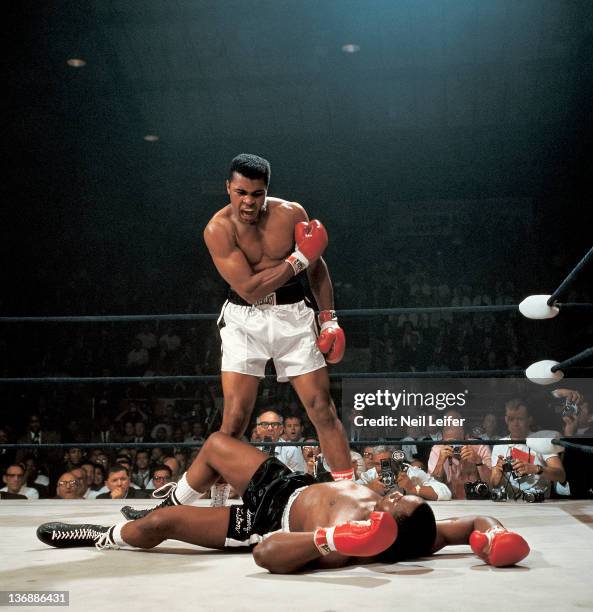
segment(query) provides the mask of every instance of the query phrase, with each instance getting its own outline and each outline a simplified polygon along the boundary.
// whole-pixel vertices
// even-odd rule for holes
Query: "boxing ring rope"
[[[71,377],[67,376],[59,377],[10,377],[0,378],[0,384],[22,384],[26,383],[37,384],[49,383],[54,384],[121,383],[177,382],[196,382],[215,381],[220,379],[220,374],[211,375],[140,376]],[[355,372],[333,373],[329,375],[331,379],[372,378],[483,378],[491,377],[498,378],[516,376],[524,376],[524,370],[479,370],[445,371],[397,372]],[[277,378],[272,373],[265,378]]]
[[[591,442],[592,445],[590,446],[569,441],[562,438],[563,439],[552,439],[552,443],[567,448],[571,448],[589,454],[593,454],[593,438],[586,439]]]
[[[84,323],[107,322],[174,321],[216,320],[221,313],[173,313],[171,314],[115,315],[35,316],[0,316],[0,323]],[[464,306],[410,307],[344,309],[336,310],[337,315],[341,317],[363,317],[420,314],[439,314],[519,312],[521,304],[516,305],[486,305]],[[559,309],[593,311],[593,303],[559,303],[554,306]]]
[[[593,346],[581,352],[574,356],[559,363],[551,368],[551,372],[563,371],[572,367],[590,357],[593,356]]]
[[[564,280],[549,298],[546,305],[551,306],[555,305],[556,301],[567,291],[574,282],[578,274],[593,257],[593,246],[585,255]]]
[[[139,449],[146,450],[154,448],[194,449],[202,447],[205,442],[185,442],[181,443],[169,442],[148,442],[144,443],[132,442],[106,442],[86,443],[74,442],[72,443],[28,443],[24,444],[0,443],[0,449],[13,450],[25,449],[30,450],[66,449],[72,448],[87,449]],[[383,439],[377,440],[350,440],[348,445],[357,447],[368,446],[426,446],[445,445],[478,446],[485,445],[494,446],[502,443],[515,445],[522,444],[529,446],[529,440],[524,438],[510,440],[488,439],[434,440],[430,439],[414,440]],[[554,445],[576,450],[589,454],[593,454],[593,438],[585,438],[591,445],[576,443],[564,438],[542,438]],[[320,446],[319,441],[260,442],[248,441],[250,445],[261,448],[292,447],[311,447]]]
[[[111,442],[81,443],[42,443],[38,444],[32,443],[18,444],[12,443],[0,444],[0,448],[16,450],[21,449],[45,449],[60,448],[67,449],[71,448],[90,449],[100,448],[115,449],[128,449],[135,448],[140,449],[163,448],[201,448],[205,442],[184,442],[180,443],[170,442],[149,442],[145,443],[137,442]],[[417,445],[427,446],[443,444],[444,440],[405,440],[392,439],[388,440],[370,440],[348,441],[351,446],[368,446]],[[280,442],[248,441],[252,446],[269,448],[278,447],[311,447],[320,445],[319,441],[284,441]],[[463,445],[494,445],[499,444],[501,440],[469,439],[463,440],[447,440],[446,444]],[[514,444],[525,444],[525,439],[512,440]]]

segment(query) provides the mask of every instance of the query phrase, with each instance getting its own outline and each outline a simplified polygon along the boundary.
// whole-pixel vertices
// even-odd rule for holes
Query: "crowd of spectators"
[[[352,466],[358,482],[381,494],[398,487],[402,491],[435,501],[467,498],[468,489],[482,483],[490,490],[504,491],[502,497],[516,499],[539,494],[542,500],[550,496],[592,496],[591,483],[584,477],[589,471],[582,458],[569,457],[566,470],[559,449],[532,449],[522,441],[541,428],[553,428],[566,436],[593,435],[593,416],[585,395],[575,389],[559,389],[556,398],[577,407],[576,413],[557,414],[555,422],[538,423],[531,401],[513,397],[482,416],[480,423],[464,416],[457,409],[444,412],[446,424],[442,427],[429,426],[409,428],[406,436],[367,444],[361,441],[351,443]],[[89,441],[100,442],[106,438],[115,442],[109,447],[83,448],[74,444],[66,449],[0,449],[0,465],[5,486],[0,491],[0,498],[120,499],[149,497],[153,491],[178,480],[197,455],[203,439],[203,428],[193,429],[187,421],[178,422],[174,405],[168,404],[157,415],[159,423],[153,425],[151,408],[129,401],[113,419],[104,420]],[[320,479],[331,476],[310,423],[301,410],[283,414],[273,406],[258,411],[247,438],[270,455],[274,455],[294,471],[308,472]],[[32,414],[19,443],[34,444],[61,440],[58,432],[46,429],[38,415]],[[0,442],[9,441],[9,427],[1,427]],[[141,447],[147,441],[168,443],[161,446]],[[484,444],[464,444],[464,440],[476,440],[485,439]],[[429,445],[417,444],[425,439],[437,443]],[[397,461],[392,460],[396,450],[402,450]],[[126,423],[134,423],[127,434]],[[297,442],[295,446],[278,444]]]

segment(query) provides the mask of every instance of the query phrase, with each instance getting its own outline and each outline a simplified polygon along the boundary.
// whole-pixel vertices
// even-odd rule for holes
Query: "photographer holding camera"
[[[550,485],[552,481],[564,482],[566,478],[565,471],[560,458],[556,453],[546,454],[541,454],[532,450],[524,444],[501,444],[494,446],[492,453],[492,467],[491,484],[492,488],[502,487],[516,498],[523,495],[527,501],[535,501],[525,497],[525,493],[532,494],[542,494],[548,498],[550,491]],[[505,420],[510,435],[500,441],[522,439],[529,437],[532,418],[525,402],[520,399],[514,398],[505,403]],[[505,499],[500,496],[496,499]]]
[[[393,460],[394,448],[385,446],[376,446],[374,450],[373,457],[374,467],[361,474],[357,483],[366,485],[375,492],[384,495],[398,488],[403,494],[415,494],[424,499],[442,501],[451,499],[451,492],[445,484],[429,476],[426,472],[403,461],[405,457],[402,451],[402,460]]]
[[[489,498],[488,484],[491,476],[491,454],[488,445],[434,445],[431,451],[428,464],[429,473],[434,477],[447,484],[452,493],[452,499],[465,499],[469,496],[475,498]],[[463,426],[449,426],[443,428],[443,441],[467,439]],[[448,411],[445,416],[451,416],[463,422],[460,414],[456,411]]]
[[[556,398],[564,400],[565,404],[562,412],[563,430],[563,435],[567,437],[580,436],[593,436],[593,414],[590,413],[588,402],[579,391],[565,388],[560,388],[553,391],[552,394]]]
[[[565,388],[560,388],[552,392],[553,396],[563,402],[561,416],[563,423],[563,436],[568,437],[593,437],[593,414],[589,408],[589,404],[581,391]],[[582,498],[591,499],[593,495],[593,459],[592,455],[586,455],[573,448],[566,448],[562,458],[567,476],[567,484],[557,485],[556,492],[562,495],[570,494],[571,497],[578,499]]]

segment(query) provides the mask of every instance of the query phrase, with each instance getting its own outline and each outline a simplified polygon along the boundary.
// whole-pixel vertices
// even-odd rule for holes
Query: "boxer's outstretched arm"
[[[314,532],[276,533],[266,539],[255,548],[253,552],[256,563],[274,573],[291,573],[314,561],[319,568],[335,568],[348,564],[350,559],[361,557],[367,561],[386,549],[396,540],[398,530],[396,522],[390,513],[373,511],[366,520],[360,521],[355,520],[343,522],[331,527],[317,528]]]
[[[272,573],[286,574],[295,572],[312,562],[317,561],[325,568],[340,567],[347,564],[350,558],[339,553],[333,552],[322,557],[314,542],[314,532],[299,532],[297,533],[276,533],[265,539],[254,548],[253,555],[256,564]]]
[[[487,516],[471,516],[467,517],[453,518],[443,520],[437,522],[437,535],[433,549],[433,553],[449,545],[465,545],[469,544],[469,538],[472,532],[475,530],[484,532],[492,527],[501,526],[503,525],[495,518]]]

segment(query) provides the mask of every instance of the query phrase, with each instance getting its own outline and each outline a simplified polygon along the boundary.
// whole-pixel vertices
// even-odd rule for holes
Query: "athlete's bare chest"
[[[326,487],[313,486],[309,487],[302,497],[297,498],[295,511],[297,515],[297,523],[301,529],[293,529],[307,531],[312,530],[321,525],[333,525],[352,520],[366,520],[375,507],[377,500],[360,486],[361,491],[350,488],[345,484],[343,488],[337,487],[333,489]],[[291,514],[291,531],[292,527],[292,512]]]
[[[247,228],[235,233],[235,241],[237,246],[243,253],[251,266],[256,270],[274,265],[283,259],[292,251],[293,243],[293,228],[285,222],[280,222],[270,219],[264,225]]]

